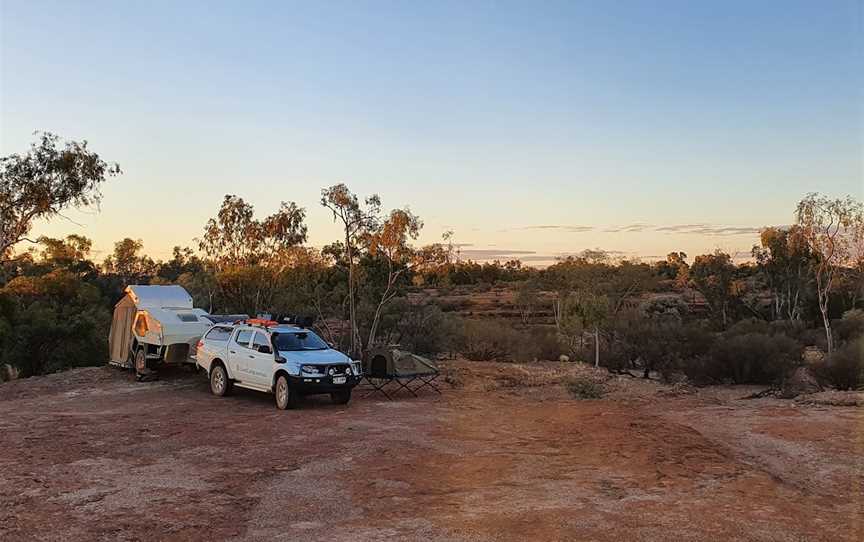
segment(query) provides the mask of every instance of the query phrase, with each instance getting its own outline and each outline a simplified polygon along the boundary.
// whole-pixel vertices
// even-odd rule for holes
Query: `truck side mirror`
[[[266,345],[259,345],[257,350],[259,353],[268,354],[272,354],[272,350],[270,346]]]

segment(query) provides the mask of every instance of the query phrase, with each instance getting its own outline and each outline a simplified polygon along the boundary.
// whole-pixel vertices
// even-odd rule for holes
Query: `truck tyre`
[[[212,368],[210,374],[210,388],[212,393],[217,396],[222,397],[230,394],[232,388],[232,384],[229,378],[226,370],[224,366],[220,364],[215,364]]]
[[[344,405],[349,403],[351,398],[352,390],[348,389],[346,390],[342,390],[337,392],[331,393],[331,400],[336,404]]]
[[[143,381],[147,375],[146,358],[146,353],[144,348],[138,348],[135,353],[133,367],[135,372],[136,380]]]
[[[275,388],[276,407],[281,410],[292,409],[297,409],[300,405],[300,393],[290,387],[287,377],[283,374],[282,374],[277,377]]]

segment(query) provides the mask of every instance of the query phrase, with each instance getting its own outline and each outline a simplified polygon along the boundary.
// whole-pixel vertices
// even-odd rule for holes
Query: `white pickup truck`
[[[225,396],[236,386],[274,394],[278,409],[297,408],[304,395],[329,394],[337,404],[346,404],[350,401],[352,389],[361,381],[361,362],[353,361],[346,355],[334,349],[310,330],[291,325],[255,321],[230,325],[217,324],[208,331],[197,344],[196,364],[209,375],[211,392],[216,396]]]

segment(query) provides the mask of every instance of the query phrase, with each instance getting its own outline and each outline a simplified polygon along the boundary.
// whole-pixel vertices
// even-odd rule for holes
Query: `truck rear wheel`
[[[301,398],[299,393],[295,390],[291,389],[287,377],[283,374],[278,376],[275,387],[275,396],[277,408],[281,410],[291,409],[295,409],[299,407]]]
[[[217,364],[211,369],[210,378],[210,387],[213,394],[220,397],[230,394],[232,388],[232,384],[223,365]]]

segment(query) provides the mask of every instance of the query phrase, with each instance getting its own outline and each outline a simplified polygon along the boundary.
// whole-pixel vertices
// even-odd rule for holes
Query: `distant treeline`
[[[272,215],[258,219],[253,206],[237,196],[227,195],[192,247],[175,247],[171,259],[161,262],[148,257],[140,240],[118,240],[112,253],[100,264],[91,259],[91,240],[81,237],[27,239],[33,220],[53,217],[70,207],[86,206],[99,200],[98,186],[120,170],[105,163],[82,143],[59,144],[59,139],[47,133],[27,154],[4,157],[0,170],[0,366],[8,364],[24,376],[105,362],[111,310],[127,284],[181,284],[193,295],[196,305],[211,312],[304,314],[314,316],[321,334],[357,357],[375,344],[397,342],[422,353],[459,352],[476,359],[555,359],[561,354],[621,371],[641,370],[645,376],[683,373],[699,381],[767,382],[785,378],[800,363],[802,347],[815,345],[829,354],[827,361],[854,358],[864,294],[864,220],[861,203],[850,198],[834,200],[815,194],[807,195],[796,208],[796,224],[787,228],[764,228],[751,262],[737,264],[723,251],[690,257],[680,252],[670,253],[665,261],[651,263],[615,259],[603,251],[586,251],[543,269],[523,267],[519,261],[477,263],[461,259],[450,231],[439,242],[421,247],[415,244],[424,223],[406,207],[385,211],[377,194],[362,199],[341,184],[322,189],[321,202],[343,230],[339,239],[319,250],[307,245],[306,209],[287,201]],[[494,287],[511,291],[509,302],[520,317],[514,321],[482,322],[457,317],[426,292],[480,291]],[[842,386],[857,386],[861,363],[845,370]],[[553,317],[543,326],[533,316],[541,311]]]

